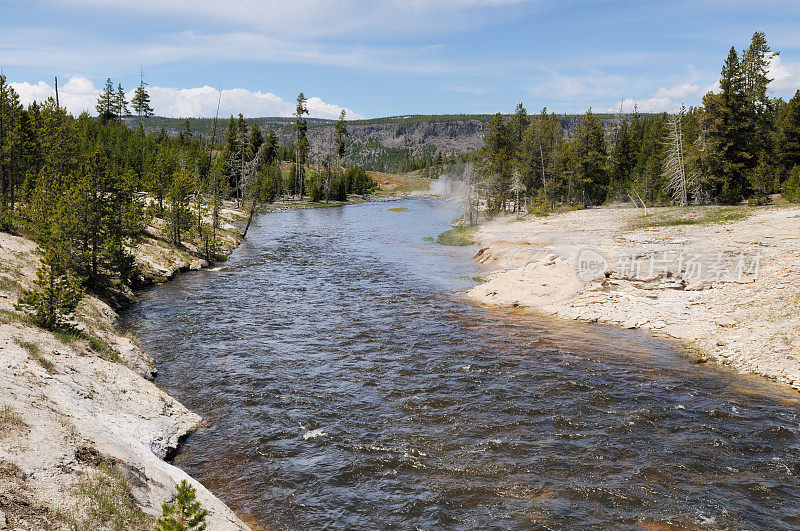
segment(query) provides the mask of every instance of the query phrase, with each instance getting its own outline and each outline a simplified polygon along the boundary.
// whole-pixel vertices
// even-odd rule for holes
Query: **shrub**
[[[536,194],[531,198],[529,212],[534,214],[536,216],[547,216],[551,210],[549,201],[545,193],[543,188],[539,188]]]
[[[782,193],[783,197],[789,201],[796,203],[800,202],[800,165],[793,167],[788,178],[783,184]]]
[[[157,522],[159,531],[198,531],[206,529],[207,525],[205,519],[208,514],[208,510],[202,508],[201,504],[195,500],[196,496],[196,491],[186,480],[182,480],[180,484],[176,485],[177,495],[175,502],[170,504],[166,503],[162,505],[162,517]]]
[[[748,199],[748,203],[752,205],[763,205],[771,202],[769,195],[772,191],[774,179],[774,170],[762,160],[754,169],[747,173],[747,177],[753,193]]]
[[[33,323],[45,329],[54,331],[70,329],[69,320],[83,296],[83,291],[80,281],[74,276],[68,272],[61,273],[56,266],[52,253],[48,253],[42,261],[42,264],[37,271],[37,280],[33,282],[40,288],[32,290],[25,290],[15,307],[19,310],[30,313]]]

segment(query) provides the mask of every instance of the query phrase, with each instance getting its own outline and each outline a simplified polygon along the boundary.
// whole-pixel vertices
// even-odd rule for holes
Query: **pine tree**
[[[203,531],[207,526],[205,520],[209,511],[203,508],[199,501],[196,500],[196,490],[186,480],[182,480],[180,484],[176,485],[177,495],[175,502],[170,504],[166,503],[162,505],[162,518],[158,519],[157,523],[159,531]]]
[[[37,271],[37,278],[34,282],[38,289],[24,291],[16,306],[20,310],[31,313],[31,318],[35,324],[47,330],[56,331],[69,329],[72,314],[83,297],[83,290],[79,280],[69,272],[62,270],[58,252],[53,248],[45,252],[41,265]]]
[[[110,77],[107,80],[103,90],[99,96],[96,107],[100,120],[106,122],[116,118],[117,102],[117,97]]]
[[[264,142],[263,134],[257,123],[254,123],[250,131],[249,146],[249,155],[251,159],[256,155]]]
[[[529,193],[541,188],[546,197],[552,198],[556,188],[556,164],[563,139],[563,134],[560,122],[555,115],[547,113],[547,109],[543,108],[539,116],[534,116],[523,135],[521,143],[517,150],[517,161],[522,177],[522,181]]]
[[[264,158],[266,164],[270,164],[274,163],[278,161],[279,153],[279,147],[278,138],[274,130],[270,129],[270,130],[267,136],[266,143],[267,145],[265,149]]]
[[[772,162],[774,131],[774,120],[775,104],[767,95],[767,87],[772,80],[768,75],[771,62],[780,53],[771,51],[763,32],[755,32],[752,37],[750,45],[744,52],[742,56],[741,66],[744,83],[744,89],[749,109],[749,117],[754,121],[751,125],[752,132],[749,149],[757,159],[748,166],[752,167],[759,161]]]
[[[574,158],[572,162],[574,166],[574,176],[581,193],[581,200],[584,206],[602,203],[606,197],[608,181],[607,162],[607,150],[602,125],[593,113],[590,108],[582,118],[575,131],[574,136],[570,143],[573,148]]]
[[[230,152],[228,162],[230,185],[232,187],[238,207],[243,199],[245,170],[246,163],[251,159],[248,156],[249,149],[248,128],[242,114],[239,114],[238,121],[229,121],[228,128],[228,133],[235,136],[226,138]]]
[[[800,165],[793,167],[789,175],[789,176],[783,184],[781,192],[785,199],[791,202],[800,203]]]
[[[334,142],[336,146],[336,152],[338,159],[338,163],[341,167],[341,159],[345,156],[346,148],[346,139],[349,134],[345,119],[346,115],[346,112],[343,108],[340,113],[339,118],[335,124],[334,129]]]
[[[302,92],[297,96],[297,102],[295,114],[295,158],[297,185],[296,191],[299,198],[302,199],[304,182],[305,178],[304,167],[310,146],[307,136],[307,123],[303,116],[309,114],[306,104],[307,100]]]
[[[38,157],[37,142],[35,136],[34,126],[30,120],[30,113],[22,108],[18,96],[11,86],[5,84],[5,77],[0,75],[0,229],[11,229],[14,223],[15,210],[18,197],[18,190],[24,182],[26,173],[34,166]],[[31,107],[30,111],[35,113],[35,109]]]
[[[227,124],[225,140],[225,143],[229,157],[232,153],[233,154],[238,152],[237,127],[236,121],[233,115],[231,115]]]
[[[800,166],[800,89],[795,94],[780,110],[777,120],[777,129],[776,152],[778,160],[783,167],[784,174],[788,174],[795,166]]]
[[[134,96],[131,100],[134,111],[138,117],[140,126],[142,123],[142,117],[148,117],[153,115],[154,111],[150,104],[150,97],[146,88],[147,84],[143,79],[143,75],[140,71],[140,82],[135,91]]]
[[[182,169],[175,173],[167,193],[168,202],[169,206],[166,218],[169,234],[172,242],[178,246],[182,245],[184,232],[188,230],[192,227],[192,212],[190,208],[190,204],[191,196],[195,188],[196,183],[193,174],[185,169]]]
[[[772,104],[767,95],[767,88],[772,79],[768,77],[770,65],[773,58],[779,55],[779,52],[772,52],[763,32],[757,31],[753,35],[749,46],[742,55],[741,66],[745,93],[749,104],[757,108],[759,112],[764,112]]]
[[[755,156],[750,150],[750,143],[753,132],[752,127],[753,123],[745,89],[745,80],[735,47],[731,47],[729,54],[723,67],[720,82],[721,93],[717,94],[709,93],[703,99],[705,110],[705,128],[707,132],[707,144],[706,149],[707,163],[713,182],[712,195],[727,203],[737,203],[747,196],[749,187],[746,176],[747,169],[755,165]]]
[[[514,115],[511,117],[509,126],[511,138],[511,142],[516,146],[519,146],[522,140],[523,135],[527,128],[530,122],[526,109],[521,101],[516,107]]]
[[[774,174],[774,168],[765,161],[761,160],[757,166],[748,172],[747,177],[753,194],[747,201],[753,205],[763,205],[771,202],[769,195],[773,192]]]
[[[482,150],[482,155],[485,161],[486,168],[490,177],[488,187],[494,203],[491,209],[500,210],[505,208],[509,190],[515,147],[512,141],[512,135],[506,119],[498,112],[487,125],[487,131],[484,137],[484,146]]]
[[[121,82],[118,86],[117,91],[115,97],[115,113],[121,122],[122,118],[129,115],[128,104],[123,87],[122,87]]]
[[[637,162],[636,155],[636,146],[633,140],[633,135],[630,127],[628,123],[622,123],[616,133],[616,142],[613,148],[611,158],[611,189],[608,191],[615,197],[624,195],[630,188],[635,167]]]

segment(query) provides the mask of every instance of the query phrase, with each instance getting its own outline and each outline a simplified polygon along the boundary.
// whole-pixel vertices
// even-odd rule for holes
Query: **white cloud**
[[[767,76],[773,80],[768,87],[768,91],[778,96],[792,97],[796,90],[800,89],[800,63],[785,63],[782,59],[780,55],[773,55],[770,61]],[[717,93],[721,90],[719,80],[717,79],[701,91],[701,94],[712,92]]]
[[[684,98],[690,96],[697,96],[700,86],[689,82],[670,88],[660,88],[657,92],[655,98],[677,99]]]
[[[92,81],[85,77],[75,76],[59,86],[59,104],[75,114],[79,114],[84,111],[95,112],[95,106],[100,90],[94,87]],[[21,82],[11,82],[10,86],[19,94],[21,102],[26,105],[36,101],[42,102],[50,97],[55,97],[55,88],[42,80],[37,83]]]
[[[718,93],[720,91],[720,87],[719,80],[717,80],[707,86],[702,90],[701,89],[701,94],[704,95],[710,92],[714,93]]]
[[[580,96],[602,96],[619,95],[625,91],[628,80],[621,76],[594,71],[578,75],[565,75],[555,71],[549,71],[544,81],[534,86],[530,91],[533,95],[542,96],[549,96],[554,95],[562,99],[571,99]]]
[[[635,106],[641,112],[651,113],[670,112],[678,112],[683,104],[691,105],[696,103],[709,89],[701,89],[701,85],[690,82],[686,82],[669,88],[662,87],[657,90],[655,94],[648,98],[639,100],[632,98],[626,98],[606,110],[609,112],[619,112],[621,102],[622,112],[632,112]]]
[[[171,117],[212,117],[215,113],[219,99],[221,117],[242,113],[245,117],[284,116],[291,116],[296,105],[270,92],[252,91],[243,88],[223,89],[221,95],[217,89],[207,86],[181,89],[156,86],[152,86],[148,88],[152,104],[157,115]],[[101,89],[96,87],[90,79],[80,76],[75,76],[59,88],[59,102],[73,113],[77,114],[84,111],[94,112],[94,107]],[[43,100],[54,95],[54,87],[42,80],[37,83],[21,82],[10,83],[24,104]],[[349,119],[359,119],[364,117],[348,109],[331,103],[327,103],[318,97],[309,97],[307,104],[310,117],[321,118],[338,118],[341,110],[345,110]],[[132,90],[126,94],[129,101],[133,95]]]
[[[669,112],[674,112],[680,109],[680,105],[673,102],[670,98],[660,97],[654,97],[644,100],[637,100],[630,98],[626,98],[621,102],[622,112],[627,113],[633,112],[634,108],[637,108],[639,112],[652,113],[668,111]],[[606,110],[609,112],[616,112],[620,110],[620,103],[618,103]]]
[[[768,74],[773,80],[769,87],[773,91],[779,93],[787,93],[791,97],[796,90],[800,89],[800,64],[796,63],[794,64],[784,63],[780,55],[775,55],[771,60]]]

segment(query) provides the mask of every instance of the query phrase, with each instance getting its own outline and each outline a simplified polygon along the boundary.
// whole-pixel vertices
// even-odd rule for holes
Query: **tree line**
[[[290,164],[280,158],[286,151],[273,130],[264,135],[255,123],[251,127],[243,117],[230,118],[224,138],[202,138],[187,127],[176,137],[168,136],[165,131],[145,133],[140,119],[137,127],[128,127],[123,120],[128,113],[124,90],[108,80],[98,98],[96,118],[83,113],[74,118],[52,98],[24,107],[4,76],[0,75],[0,230],[26,235],[38,242],[43,254],[35,289],[20,298],[20,307],[31,312],[37,323],[52,330],[67,325],[67,319],[87,289],[110,300],[136,283],[137,271],[131,250],[151,224],[160,228],[162,237],[178,247],[190,240],[200,255],[210,261],[220,259],[220,208],[226,199],[249,212],[245,232],[260,205],[282,198],[347,201],[347,195],[368,193],[376,186],[361,168],[342,169],[338,164],[346,151],[347,128],[343,113],[337,125],[337,142],[315,166],[310,164],[304,130],[305,98],[300,94],[296,119],[295,160]],[[141,81],[134,100],[133,111],[141,117],[153,114],[145,82]]]
[[[701,106],[684,109],[675,114],[640,115],[635,109],[632,116],[618,115],[609,131],[589,108],[572,134],[566,135],[557,116],[546,109],[531,117],[521,103],[510,118],[498,113],[489,123],[484,145],[466,175],[470,204],[480,201],[490,210],[518,210],[522,202],[531,200],[534,210],[549,210],[559,204],[587,206],[616,201],[630,201],[644,205],[704,203],[733,204],[746,200],[755,204],[768,203],[770,194],[781,192],[790,201],[800,201],[800,90],[788,101],[768,96],[770,62],[777,53],[771,50],[763,32],[755,32],[747,48],[740,54],[733,46],[723,64],[718,92],[709,92],[704,97]]]

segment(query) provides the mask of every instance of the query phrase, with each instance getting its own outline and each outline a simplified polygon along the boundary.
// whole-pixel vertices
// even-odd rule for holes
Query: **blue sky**
[[[800,11],[796,1],[704,1],[396,0],[371,1],[359,0],[233,0],[206,2],[199,0],[0,0],[0,67],[26,102],[52,94],[53,75],[59,75],[61,100],[74,112],[92,108],[98,90],[108,76],[130,91],[138,81],[140,65],[149,83],[157,114],[177,116],[210,116],[216,111],[217,87],[222,87],[222,114],[241,112],[248,116],[288,115],[299,90],[309,96],[312,115],[333,117],[344,107],[353,118],[425,113],[509,113],[520,100],[533,112],[544,106],[557,112],[603,111],[636,102],[643,111],[669,110],[698,103],[703,93],[713,87],[729,47],[745,48],[754,30],[764,31],[773,49],[782,53],[773,63],[773,94],[787,97],[800,87]]]

